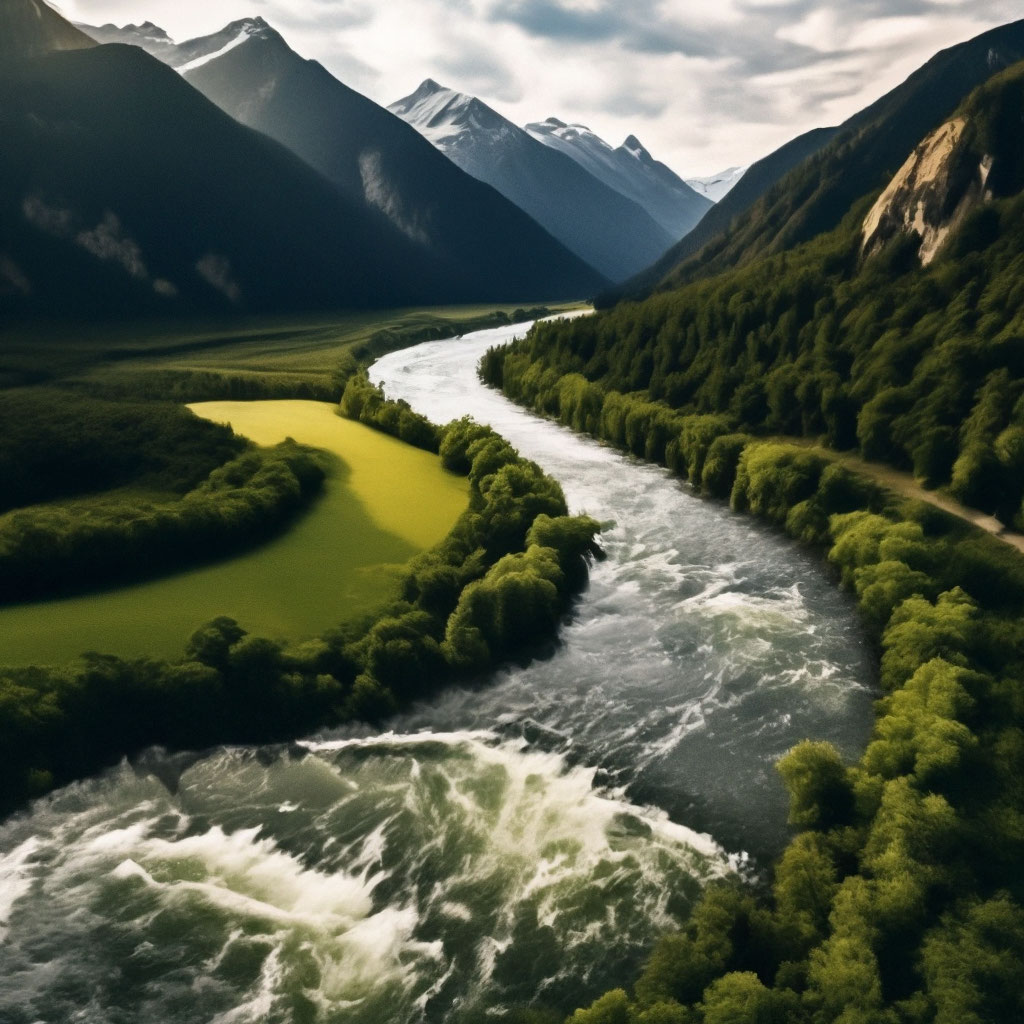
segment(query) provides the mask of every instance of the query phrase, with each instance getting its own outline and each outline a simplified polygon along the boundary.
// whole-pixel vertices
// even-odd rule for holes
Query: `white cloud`
[[[480,96],[519,124],[553,115],[587,124],[614,144],[635,133],[655,155],[688,176],[753,161],[807,129],[841,121],[895,85],[940,49],[1021,15],[1018,0],[703,0],[420,0],[167,0],[60,0],[63,11],[76,20],[94,23],[152,20],[180,40],[215,31],[231,20],[259,14],[279,29],[298,52],[318,60],[349,85],[385,105],[410,92],[427,76]]]

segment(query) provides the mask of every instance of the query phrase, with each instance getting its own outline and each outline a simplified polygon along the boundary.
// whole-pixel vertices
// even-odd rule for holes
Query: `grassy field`
[[[407,344],[481,328],[496,313],[512,319],[521,306],[465,306],[339,314],[300,318],[263,318],[176,324],[169,322],[77,327],[60,324],[37,325],[0,330],[0,387],[45,383],[88,388],[91,393],[107,393],[123,397],[194,398],[209,392],[211,383],[226,379],[258,389],[280,392],[310,390],[318,397],[328,397],[334,372],[347,352],[364,359]],[[555,313],[576,305],[548,307]]]
[[[338,416],[327,402],[340,398],[339,367],[411,344],[523,319],[524,307],[512,304],[343,313],[317,316],[78,326],[45,323],[0,328],[0,399],[42,387],[120,401],[159,399],[193,403],[208,418],[231,422],[238,432],[266,446],[288,437],[334,453],[340,460],[323,497],[282,536],[242,557],[147,583],[91,595],[0,609],[0,664],[62,663],[89,649],[124,655],[174,656],[195,627],[222,613],[236,617],[246,629],[269,636],[298,637],[327,629],[348,616],[370,610],[390,596],[399,566],[444,535],[466,504],[466,483],[443,472],[436,458]],[[79,500],[100,507],[111,498],[102,492]],[[550,307],[550,313],[574,307]]]
[[[267,636],[295,639],[324,630],[350,616],[371,610],[389,598],[402,563],[442,538],[467,504],[467,481],[444,471],[434,456],[336,415],[333,405],[303,401],[213,402],[193,406],[198,414],[218,422],[228,422],[239,433],[267,446],[289,437],[332,453],[337,457],[323,498],[283,536],[252,552],[226,562],[143,584],[98,594],[0,609],[0,664],[65,663],[87,649],[129,656],[179,654],[187,637],[201,624],[222,613],[236,618],[247,630]]]

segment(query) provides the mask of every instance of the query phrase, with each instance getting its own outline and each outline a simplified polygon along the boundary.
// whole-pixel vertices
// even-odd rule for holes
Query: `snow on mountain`
[[[260,16],[232,22],[218,33],[185,42],[175,47],[173,53],[161,58],[183,74],[199,67],[227,53],[251,39],[269,39],[277,35],[274,31]]]
[[[445,154],[454,159],[454,153],[458,152],[460,157],[456,162],[476,177],[481,177],[487,166],[481,162],[487,148],[499,147],[504,141],[513,137],[518,129],[478,99],[441,86],[432,79],[427,79],[409,96],[389,106],[389,110],[410,124]],[[474,171],[464,163],[480,164]]]
[[[700,178],[691,178],[686,180],[687,184],[694,190],[710,199],[713,203],[717,203],[727,195],[748,169],[747,167],[731,167],[717,174]]]
[[[654,159],[634,135],[629,136],[620,147],[614,148],[586,126],[567,123],[552,117],[542,122],[528,124],[525,129],[531,136],[549,147],[567,155],[604,183],[640,205],[676,239],[681,238],[695,226],[712,205],[707,198],[698,194],[666,165]]]
[[[220,57],[253,38],[267,39],[274,35],[273,29],[260,17],[236,20],[217,33],[177,44],[165,30],[148,21],[138,25],[131,24],[120,27],[113,24],[100,26],[78,25],[81,30],[99,43],[119,43],[138,46],[184,74]]]
[[[177,65],[177,70],[183,74],[202,66],[222,56],[248,40],[253,33],[243,28],[238,34],[218,50],[197,57],[183,64]]]
[[[654,217],[639,202],[608,183],[583,164],[555,146],[549,146],[511,122],[477,98],[451,90],[428,78],[415,92],[387,108],[414,127],[463,170],[494,187],[537,220],[560,241],[612,280],[621,280],[653,262],[676,238],[675,232]]]
[[[509,295],[532,298],[591,294],[606,282],[508,199],[461,170],[404,121],[336,79],[323,66],[296,53],[279,33],[258,17],[234,22],[220,31],[173,47],[162,59],[193,87],[230,117],[284,145],[355,202],[367,206],[427,254],[449,295],[457,291],[468,301],[504,299]]]

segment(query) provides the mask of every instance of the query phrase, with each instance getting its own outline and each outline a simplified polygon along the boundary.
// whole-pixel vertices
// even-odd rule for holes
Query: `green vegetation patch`
[[[0,391],[0,512],[42,502],[100,492],[128,484],[153,491],[181,495],[199,485],[215,469],[242,452],[248,445],[228,428],[200,420],[186,410],[169,402],[152,403],[109,401],[56,389],[29,388]]]
[[[443,471],[436,458],[336,415],[334,405],[303,401],[210,403],[194,407],[208,426],[228,423],[240,434],[268,447],[290,438],[331,454],[321,495],[311,509],[263,546],[223,561],[224,553],[237,550],[242,524],[231,522],[235,512],[246,514],[247,497],[235,489],[226,508],[227,518],[213,515],[192,524],[211,538],[210,549],[221,561],[149,582],[102,593],[0,609],[0,661],[12,664],[65,662],[92,648],[125,656],[172,655],[180,651],[183,638],[212,618],[227,613],[262,635],[297,638],[317,633],[350,616],[370,612],[393,597],[405,562],[443,537],[467,505],[466,481]],[[209,507],[206,498],[217,493],[217,475],[209,486],[178,503],[198,511]],[[123,514],[127,529],[147,515],[134,496]],[[231,531],[226,537],[216,527],[220,518]],[[110,556],[123,563],[124,555],[115,549]],[[171,560],[163,568],[182,568]]]
[[[440,431],[421,419],[418,431],[436,436],[444,466],[468,479],[469,507],[465,508],[465,481],[456,483],[464,510],[446,536],[403,568],[397,581],[399,598],[376,613],[329,628],[310,640],[288,643],[247,632],[236,620],[221,615],[195,630],[178,660],[127,659],[92,653],[66,668],[0,668],[0,740],[6,753],[0,780],[0,802],[10,805],[154,744],[193,749],[219,743],[267,742],[295,737],[304,731],[357,718],[374,719],[452,679],[489,670],[511,655],[523,657],[553,640],[562,617],[587,577],[587,556],[596,553],[597,522],[568,516],[560,486],[488,428],[463,419]],[[434,457],[386,436],[386,425],[398,420],[378,393],[379,430],[363,445],[363,452],[403,451],[437,465]],[[407,501],[390,522],[399,540],[422,536],[421,515],[409,511]],[[366,426],[341,421],[327,407],[319,412],[318,429],[326,429],[325,415],[343,429],[369,434]],[[324,578],[335,593],[322,604],[337,624],[339,579],[327,572]],[[305,575],[286,586],[289,601],[302,600],[302,587],[314,583]],[[307,548],[324,570],[327,548]]]
[[[235,318],[228,322],[218,320],[81,326],[72,330],[63,324],[27,325],[0,331],[0,387],[48,384],[117,399],[147,399],[183,401],[281,399],[288,398],[337,401],[345,381],[337,379],[338,366],[349,359],[365,364],[383,353],[425,341],[535,319],[563,308],[508,306],[461,306],[309,316]]]
[[[87,498],[19,509],[0,515],[0,601],[17,602],[114,585],[180,570],[186,565],[221,560],[228,554],[249,548],[273,535],[310,502],[323,485],[325,470],[316,452],[287,441],[270,450],[251,449],[214,470],[202,483],[177,500],[151,498],[132,487]]]

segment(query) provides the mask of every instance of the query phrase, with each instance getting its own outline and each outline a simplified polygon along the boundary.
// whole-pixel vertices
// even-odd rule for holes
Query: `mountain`
[[[956,113],[918,145],[867,214],[861,227],[862,255],[865,259],[901,243],[911,246],[921,265],[928,266],[955,242],[963,250],[966,234],[973,251],[985,251],[996,241],[1001,230],[992,203],[1024,193],[1024,133],[1020,132],[1021,112],[1024,108],[1024,61],[996,75],[973,93]]]
[[[730,190],[705,216],[692,232],[679,241],[656,262],[636,276],[599,296],[596,305],[605,308],[623,299],[637,300],[651,293],[673,272],[691,263],[699,267],[698,254],[713,240],[723,237],[734,223],[789,172],[819,151],[834,137],[838,128],[814,129],[792,140],[772,153],[751,165]]]
[[[535,139],[573,159],[596,178],[644,208],[653,219],[677,239],[691,231],[712,205],[707,198],[698,194],[666,165],[654,159],[635,137],[631,135],[619,148],[614,148],[585,126],[566,123],[552,117],[543,122],[528,124],[525,130]]]
[[[249,311],[381,306],[468,299],[470,294],[447,267],[430,258],[378,211],[352,200],[284,147],[232,120],[167,67],[138,48],[115,44],[57,53],[4,65],[0,71],[0,105],[4,120],[4,146],[0,148],[0,311],[13,314],[95,314],[206,311]]]
[[[640,206],[593,176],[572,158],[545,145],[476,98],[447,89],[428,79],[412,94],[388,108],[409,123],[463,170],[492,186],[533,217],[565,245],[612,280],[621,280],[653,262],[676,239]]]
[[[720,202],[732,189],[742,177],[748,168],[744,167],[732,167],[711,176],[686,179],[686,184],[699,194],[705,196],[714,203]]]
[[[692,234],[639,279],[610,294],[613,298],[634,297],[745,263],[761,254],[785,250],[835,227],[857,201],[888,183],[913,149],[929,134],[942,125],[967,96],[995,73],[1024,59],[1024,20],[988,32],[940,52],[902,84],[848,120],[823,141],[820,133],[809,147],[807,135],[797,140],[806,157],[744,207],[750,191],[740,192],[754,168]]]
[[[37,56],[52,51],[90,48],[96,45],[94,40],[64,19],[42,0],[3,0],[0,10],[0,63]]]
[[[218,33],[157,51],[157,55],[183,75],[186,81],[233,118],[283,144],[336,185],[352,200],[372,205],[438,266],[446,269],[459,293],[475,301],[590,296],[605,284],[601,276],[497,191],[457,168],[405,122],[335,79],[317,62],[303,59],[261,18],[233,22]],[[159,30],[146,32],[149,41],[160,38]]]
[[[159,59],[175,50],[176,44],[166,31],[147,21],[139,25],[130,24],[120,27],[110,23],[100,26],[93,26],[76,22],[76,27],[100,44],[119,43],[138,46]]]

